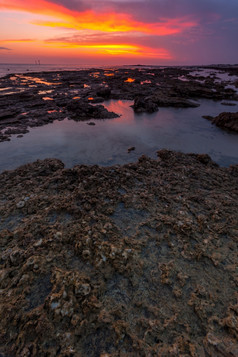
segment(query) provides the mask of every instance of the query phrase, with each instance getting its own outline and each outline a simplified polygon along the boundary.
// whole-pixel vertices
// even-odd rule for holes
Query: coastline
[[[142,155],[137,162],[106,167],[95,165],[77,165],[72,168],[65,168],[63,163],[56,159],[39,160],[0,174],[1,303],[0,353],[3,357],[20,356],[97,356],[101,357],[140,356],[234,356],[238,355],[237,336],[237,276],[238,164],[220,168],[207,154],[188,154],[167,150],[159,150],[157,160]],[[229,102],[238,100],[237,91],[233,88],[227,88],[227,80],[218,81],[212,75],[191,75],[190,70],[175,67],[164,69],[119,69],[115,70],[93,69],[76,72],[46,72],[9,76],[0,79],[0,117],[1,141],[11,140],[12,135],[27,135],[29,128],[39,126],[69,117],[75,121],[111,119],[119,114],[108,111],[102,104],[107,99],[124,99],[133,101],[133,112],[138,113],[154,113],[162,107],[196,107],[198,98]]]
[[[222,80],[218,81],[216,76],[202,73],[194,76],[190,73],[195,69],[189,69],[177,67],[168,67],[166,68],[139,68],[97,69],[93,68],[80,71],[61,71],[18,74],[10,74],[0,79],[0,141],[10,140],[13,134],[24,135],[33,127],[42,126],[67,117],[73,120],[80,121],[91,119],[108,119],[117,117],[117,113],[109,113],[101,104],[106,100],[112,99],[121,100],[134,100],[133,108],[135,113],[153,113],[164,107],[186,108],[199,106],[198,99],[221,100],[238,100],[237,90],[238,86],[238,79],[234,83],[228,79],[238,73],[238,69],[234,67],[223,68],[228,77],[226,81]],[[195,67],[198,73],[204,69]],[[227,83],[233,84],[227,87]]]
[[[88,164],[113,165],[136,161],[143,154],[155,158],[157,149],[167,148],[177,151],[209,154],[219,165],[228,166],[237,162],[236,131],[233,132],[237,125],[229,113],[237,112],[237,66],[209,67],[167,67],[159,68],[138,66],[137,68],[98,69],[92,68],[81,71],[62,71],[31,73],[8,75],[0,80],[0,141],[4,142],[1,147],[3,160],[0,171],[7,169],[13,169],[23,164],[47,157],[54,157],[60,159],[69,167],[79,164]],[[216,117],[225,112],[221,122],[221,129],[215,129]],[[127,149],[133,146],[136,150],[127,155]],[[212,119],[213,125],[205,118]]]

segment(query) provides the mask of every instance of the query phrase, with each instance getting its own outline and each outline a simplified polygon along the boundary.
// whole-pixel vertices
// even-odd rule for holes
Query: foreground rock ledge
[[[38,161],[0,175],[1,283],[1,347],[0,352],[2,356],[214,356],[237,356],[238,315],[236,268],[237,264],[238,210],[238,166],[220,168],[206,155],[184,154],[163,150],[158,152],[158,161],[142,156],[137,163],[106,168],[95,166],[77,166],[72,169],[64,169],[63,163],[55,159]]]

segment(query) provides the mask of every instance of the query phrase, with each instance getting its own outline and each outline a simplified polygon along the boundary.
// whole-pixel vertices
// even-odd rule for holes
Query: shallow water
[[[70,120],[56,121],[43,127],[31,128],[29,133],[20,138],[13,136],[10,142],[0,142],[0,171],[16,168],[20,165],[40,159],[49,158],[57,158],[63,161],[68,168],[78,164],[95,164],[107,166],[126,163],[136,161],[143,153],[155,159],[157,150],[164,148],[185,152],[206,153],[210,155],[214,161],[223,166],[228,166],[232,164],[238,164],[238,135],[221,130],[202,117],[202,115],[209,115],[214,116],[225,111],[237,112],[238,106],[226,107],[220,103],[208,100],[201,100],[199,108],[161,108],[157,113],[149,114],[135,114],[130,106],[133,102],[122,100],[111,100],[103,103],[108,110],[122,115],[118,119],[94,120],[96,125],[93,126],[86,124],[90,121],[78,122]],[[135,150],[128,153],[128,148],[135,145]]]

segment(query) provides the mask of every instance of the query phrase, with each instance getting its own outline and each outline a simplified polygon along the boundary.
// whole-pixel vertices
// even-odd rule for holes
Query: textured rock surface
[[[238,133],[238,112],[236,113],[222,112],[224,113],[221,113],[217,116],[212,119],[212,123],[224,129],[226,129],[234,131]]]
[[[137,163],[104,168],[96,166],[78,166],[66,170],[58,159],[48,159],[23,166],[13,171],[5,172],[0,175],[1,300],[0,353],[4,356],[195,356],[234,357],[238,355],[237,253],[238,221],[238,167],[220,168],[206,155],[184,154],[163,150],[158,153],[158,160],[141,157]]]

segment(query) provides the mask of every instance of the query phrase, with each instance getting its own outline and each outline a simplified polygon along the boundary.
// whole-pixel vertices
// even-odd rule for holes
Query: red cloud
[[[0,8],[8,10],[15,10],[50,16],[59,20],[45,21],[40,21],[34,22],[34,24],[53,27],[60,27],[81,30],[87,29],[105,32],[137,32],[161,36],[178,34],[189,28],[196,26],[196,22],[188,20],[188,18],[184,17],[171,19],[165,18],[153,23],[148,23],[135,20],[130,14],[111,12],[102,12],[98,13],[92,10],[80,11],[70,10],[63,6],[44,0],[26,2],[22,0],[12,0],[6,1],[0,0]]]

